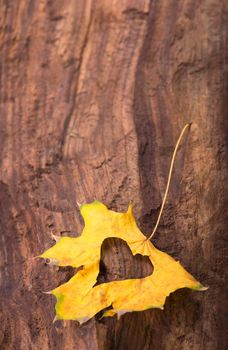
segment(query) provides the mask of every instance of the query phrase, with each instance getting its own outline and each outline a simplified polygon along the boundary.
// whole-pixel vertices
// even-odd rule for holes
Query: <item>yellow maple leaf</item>
[[[53,260],[59,266],[83,267],[69,281],[50,292],[56,297],[56,319],[76,320],[82,323],[91,318],[100,311],[109,307],[113,307],[104,312],[104,316],[120,315],[132,311],[142,311],[151,308],[163,308],[167,296],[176,290],[184,287],[199,290],[206,290],[203,286],[176,261],[167,254],[157,249],[149,240],[155,232],[158,225],[168,192],[175,156],[183,134],[190,124],[186,124],[181,133],[174,150],[169,173],[167,185],[157,222],[151,235],[148,239],[138,228],[130,205],[126,213],[120,213],[109,210],[105,205],[98,201],[81,206],[80,210],[84,219],[85,225],[82,234],[78,238],[62,237],[54,246],[43,253],[40,257]],[[148,256],[154,268],[153,273],[145,278],[129,279],[105,283],[95,286],[99,272],[100,255],[102,243],[107,238],[120,238],[127,243],[133,255],[140,254],[144,256]]]
[[[81,323],[86,321],[92,317],[101,310],[110,306],[113,308],[105,312],[104,316],[112,316],[116,313],[120,315],[126,312],[135,311],[140,311],[152,308],[159,308],[163,309],[166,297],[177,289],[186,287],[197,290],[202,290],[205,288],[180,265],[180,264],[167,254],[157,249],[142,233],[137,226],[133,215],[131,205],[126,213],[119,213],[109,210],[105,205],[98,201],[92,203],[83,205],[80,210],[85,222],[85,226],[81,235],[77,238],[63,237],[51,248],[44,252],[40,257],[54,260],[58,266],[70,266],[77,267],[84,266],[81,270],[66,283],[50,292],[57,298],[56,311],[56,315],[58,319],[72,320],[77,320]],[[99,270],[100,255],[102,242],[107,238],[114,238],[112,237],[120,238],[126,242],[130,248],[133,255],[140,254],[144,256],[148,256],[154,267],[153,273],[149,276],[139,279],[130,279],[105,283],[95,286]]]

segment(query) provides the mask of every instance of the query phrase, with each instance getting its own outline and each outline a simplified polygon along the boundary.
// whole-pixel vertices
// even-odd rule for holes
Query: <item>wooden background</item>
[[[5,350],[17,349],[138,350],[224,350],[228,348],[227,335],[227,262],[228,252],[225,228],[225,189],[227,147],[225,143],[227,103],[225,88],[227,81],[227,0],[221,0],[38,0],[0,0],[0,243],[0,349]],[[75,272],[70,268],[60,269],[34,258],[53,244],[52,234],[79,235],[83,226],[77,204],[100,199],[113,210],[125,211],[131,200],[138,224],[145,234],[149,235],[154,227],[165,189],[170,160],[177,137],[186,122],[194,122],[179,151],[167,204],[158,230],[153,240],[156,246],[180,260],[186,269],[210,289],[204,293],[181,290],[169,297],[164,311],[156,310],[127,314],[118,321],[114,318],[102,319],[96,318],[79,327],[76,322],[53,322],[55,298],[43,293],[68,280]],[[101,278],[105,281],[148,274],[148,264],[133,259],[125,245],[117,240],[107,243],[103,249],[103,269]]]

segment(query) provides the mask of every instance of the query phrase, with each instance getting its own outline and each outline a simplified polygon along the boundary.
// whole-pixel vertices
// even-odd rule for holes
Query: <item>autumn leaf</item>
[[[109,210],[105,205],[98,201],[81,206],[80,211],[84,219],[85,225],[82,234],[78,238],[61,237],[56,245],[44,252],[40,257],[50,259],[59,266],[71,266],[76,268],[83,267],[69,281],[50,292],[56,297],[56,319],[76,320],[82,323],[91,318],[101,310],[110,308],[104,312],[104,316],[120,315],[132,311],[140,311],[152,308],[163,308],[167,296],[176,290],[184,287],[199,290],[206,290],[203,286],[176,261],[167,254],[157,249],[150,241],[158,226],[167,196],[171,178],[175,156],[183,134],[191,124],[186,124],[182,130],[175,147],[171,161],[166,190],[164,196],[158,218],[152,233],[148,239],[138,228],[130,205],[126,213],[120,213]],[[98,275],[102,242],[108,238],[120,238],[127,243],[133,255],[140,254],[144,256],[148,256],[154,268],[153,273],[145,278],[116,281],[96,285]]]
[[[179,262],[175,260],[167,254],[157,249],[142,233],[137,226],[133,215],[131,205],[126,213],[119,213],[109,210],[105,205],[98,201],[92,203],[83,205],[80,209],[82,215],[84,219],[85,225],[81,235],[77,238],[63,237],[51,248],[42,254],[41,258],[53,259],[58,266],[70,266],[77,267],[84,266],[81,270],[66,283],[50,292],[57,298],[56,311],[57,319],[76,320],[82,323],[93,317],[98,312],[108,307],[112,306],[112,308],[104,313],[104,316],[112,316],[116,314],[120,315],[127,312],[134,311],[140,311],[152,308],[163,308],[167,296],[176,290],[185,287],[197,290],[204,290],[203,286],[181,266]],[[125,240],[131,250],[133,255],[140,254],[144,256],[148,256],[154,268],[153,273],[149,276],[139,279],[130,279],[100,284],[94,287],[97,281],[102,243],[107,238],[115,238]]]

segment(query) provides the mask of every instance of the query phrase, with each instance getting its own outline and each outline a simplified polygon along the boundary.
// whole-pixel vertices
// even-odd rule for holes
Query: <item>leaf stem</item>
[[[181,141],[182,137],[185,132],[187,128],[191,126],[191,123],[187,123],[182,130],[175,146],[171,161],[170,166],[167,183],[165,192],[161,207],[157,220],[157,221],[152,233],[151,234],[147,239],[148,240],[150,240],[154,235],[156,231],[160,221],[161,216],[163,211],[167,196],[169,188],[173,170],[173,167],[177,151]]]

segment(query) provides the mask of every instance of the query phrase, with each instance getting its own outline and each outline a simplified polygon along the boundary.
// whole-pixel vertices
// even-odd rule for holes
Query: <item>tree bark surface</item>
[[[205,0],[158,1],[140,0],[53,0],[31,1],[0,0],[0,231],[0,322],[0,346],[2,350],[26,349],[85,350],[192,350],[224,350],[228,348],[227,335],[227,235],[225,231],[225,216],[227,167],[226,162],[227,156],[225,115],[228,111],[225,96],[227,77],[226,52],[227,32],[227,1]],[[181,262],[186,269],[210,289],[204,293],[182,290],[171,295],[167,300],[164,311],[154,309],[143,312],[125,314],[118,320],[114,318],[100,319],[96,317],[81,326],[73,321],[53,323],[55,298],[43,293],[68,280],[74,273],[74,269],[51,266],[35,257],[53,244],[52,234],[78,236],[84,226],[77,203],[88,203],[98,198],[112,210],[125,211],[130,201],[133,205],[135,217],[139,226],[146,235],[150,234],[155,224],[165,189],[171,156],[180,131],[187,121],[193,123],[179,151],[167,203],[159,228],[153,239],[155,245]],[[102,246],[103,281],[143,276],[151,269],[148,263],[133,259],[123,242],[111,239]]]

